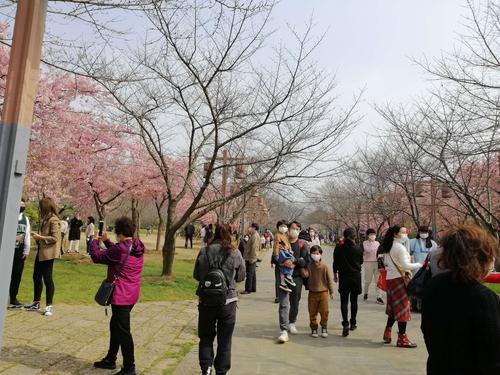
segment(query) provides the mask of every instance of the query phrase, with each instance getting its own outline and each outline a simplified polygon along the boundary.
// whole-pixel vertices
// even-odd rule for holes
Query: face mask
[[[421,233],[419,234],[421,239],[427,239],[429,236],[429,234],[427,233]]]
[[[21,212],[19,213],[23,213],[25,211],[25,207],[23,206],[21,206],[19,211]]]
[[[371,234],[368,236],[369,240],[374,241],[376,239],[376,235],[375,234]]]
[[[401,234],[401,239],[400,237],[401,242],[403,242],[407,240],[408,239],[408,235],[406,234]]]
[[[313,261],[318,262],[321,260],[321,254],[311,254],[311,257]]]
[[[288,229],[288,227],[284,226],[280,226],[279,228],[279,232],[283,234],[287,233]]]
[[[310,232],[310,236],[313,237],[315,236],[315,232]]]
[[[297,230],[290,230],[289,233],[290,237],[293,238],[298,238],[300,232]]]
[[[248,236],[245,236],[244,239],[245,242],[248,242],[249,238]]]

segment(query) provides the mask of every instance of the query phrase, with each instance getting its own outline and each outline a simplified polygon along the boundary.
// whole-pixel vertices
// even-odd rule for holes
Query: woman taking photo
[[[34,287],[34,298],[33,303],[25,307],[26,310],[37,311],[40,309],[40,303],[44,283],[46,290],[46,307],[43,315],[48,316],[53,316],[53,300],[55,288],[52,276],[53,272],[54,258],[59,257],[61,244],[61,236],[60,221],[57,215],[57,209],[54,201],[50,198],[44,198],[39,201],[40,219],[40,234],[32,233],[32,237],[37,243],[37,252],[35,260],[33,275]]]
[[[104,232],[102,238],[97,237],[90,245],[90,254],[94,263],[104,264],[108,265],[107,272],[107,281],[112,282],[118,275],[111,301],[112,314],[110,322],[110,342],[107,355],[100,361],[94,363],[94,367],[105,369],[115,369],[118,352],[120,348],[123,356],[123,368],[115,375],[136,375],[135,367],[134,346],[130,325],[130,314],[139,297],[140,291],[141,276],[144,260],[144,245],[140,240],[132,238],[136,229],[132,220],[127,217],[121,217],[115,221],[115,232],[118,243],[114,244]],[[98,240],[102,240],[106,248],[105,252],[101,249]]]
[[[228,225],[216,224],[213,238],[207,247],[202,248],[196,260],[194,271],[194,278],[201,283],[197,293],[200,297],[198,309],[199,309],[198,331],[199,339],[199,363],[203,375],[211,374],[213,365],[217,375],[224,375],[231,369],[231,351],[232,337],[236,320],[236,308],[238,297],[236,286],[236,282],[242,282],[245,278],[246,273],[245,264],[240,252],[233,247],[231,240],[231,233]],[[221,270],[227,284],[227,291],[222,304],[212,303],[206,298],[201,290],[202,285],[207,285],[209,276],[213,274],[214,269]],[[214,358],[213,342],[217,335],[217,353]]]
[[[419,263],[411,263],[409,254],[406,248],[403,244],[408,238],[406,228],[395,225],[388,229],[383,240],[382,247],[382,252],[384,255],[384,262],[387,273],[387,292],[386,313],[388,316],[387,324],[384,332],[383,339],[384,343],[390,343],[392,340],[392,327],[397,320],[399,330],[397,343],[397,347],[408,348],[416,348],[417,346],[408,339],[406,332],[407,322],[411,320],[409,297],[406,288],[405,279],[405,274],[409,274],[413,270],[420,268],[422,265]]]
[[[432,278],[423,299],[422,322],[421,327],[428,353],[427,375],[479,375],[500,374],[500,299],[498,295],[483,285],[481,281],[493,268],[495,257],[498,257],[498,242],[484,230],[475,226],[457,226],[449,231],[441,240],[442,252],[439,262],[446,271]]]

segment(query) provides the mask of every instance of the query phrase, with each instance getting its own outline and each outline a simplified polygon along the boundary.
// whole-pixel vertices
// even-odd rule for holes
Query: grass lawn
[[[500,284],[485,283],[484,285],[486,286],[495,292],[499,294],[500,294]]]
[[[145,262],[142,281],[140,302],[155,301],[171,301],[195,299],[195,291],[197,283],[192,277],[194,262],[200,245],[194,244],[194,249],[184,249],[182,239],[178,239],[174,268],[174,276],[168,279],[160,276],[162,268],[162,258],[160,254],[148,250],[145,256]],[[56,259],[54,266],[54,274],[55,292],[54,303],[77,304],[93,304],[95,292],[106,275],[106,266],[93,264],[90,258],[77,254],[64,254],[63,259]],[[33,285],[32,276],[35,251],[31,252],[30,258],[26,260],[24,273],[18,298],[21,302],[26,303],[33,300]],[[154,249],[155,236],[150,236],[143,239],[147,249]],[[84,244],[81,240],[80,251],[84,253]],[[42,296],[42,301],[45,301],[45,290]]]

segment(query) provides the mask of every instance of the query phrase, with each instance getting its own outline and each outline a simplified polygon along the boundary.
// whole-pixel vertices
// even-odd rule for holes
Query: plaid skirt
[[[402,322],[407,322],[411,320],[410,307],[409,297],[404,282],[403,278],[398,278],[394,279],[387,280],[386,313],[389,317],[397,321]]]

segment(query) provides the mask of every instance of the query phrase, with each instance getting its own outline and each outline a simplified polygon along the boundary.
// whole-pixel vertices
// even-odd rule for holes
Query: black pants
[[[198,335],[200,340],[199,345],[199,363],[202,370],[205,371],[214,365],[217,375],[224,375],[231,369],[231,353],[232,337],[236,321],[236,301],[227,305],[220,307],[209,307],[199,306]],[[217,335],[217,353],[214,359],[214,353],[213,342]]]
[[[10,286],[9,291],[10,299],[10,303],[16,302],[18,293],[24,267],[23,252],[23,248],[16,248],[14,254],[13,264],[12,269]]]
[[[294,276],[293,279],[297,287],[291,287],[292,291],[290,294],[290,308],[289,321],[291,325],[296,323],[299,310],[299,306],[301,298],[302,289],[304,284],[304,281],[301,276]]]
[[[274,266],[275,270],[275,298],[278,298],[279,296],[279,290],[280,290],[279,286],[281,281],[280,276],[279,266],[277,265]]]
[[[356,320],[358,308],[358,294],[350,292],[340,292],[341,308],[342,320],[342,325],[345,327],[349,325],[349,321],[353,326],[356,324]],[[350,321],[348,318],[348,304],[350,300],[351,307],[351,316]]]
[[[248,292],[256,292],[256,267],[257,263],[256,262],[252,263],[246,261],[246,270],[245,291]]]
[[[38,302],[41,300],[41,296],[43,289],[43,284],[45,284],[46,290],[46,305],[52,305],[55,288],[52,275],[53,273],[53,269],[54,259],[43,261],[39,261],[38,254],[35,260],[33,275],[34,287],[34,301]]]
[[[190,248],[193,248],[193,235],[187,235],[185,241],[185,248],[189,247],[188,246],[188,240],[190,243]]]
[[[135,368],[134,344],[131,332],[130,321],[130,314],[134,305],[112,305],[112,315],[110,321],[110,341],[108,353],[106,358],[112,362],[116,362],[117,355],[120,348],[123,356],[123,367],[126,369],[131,369]]]
[[[87,254],[90,254],[90,247],[93,240],[93,236],[88,236],[86,239],[86,250]]]

